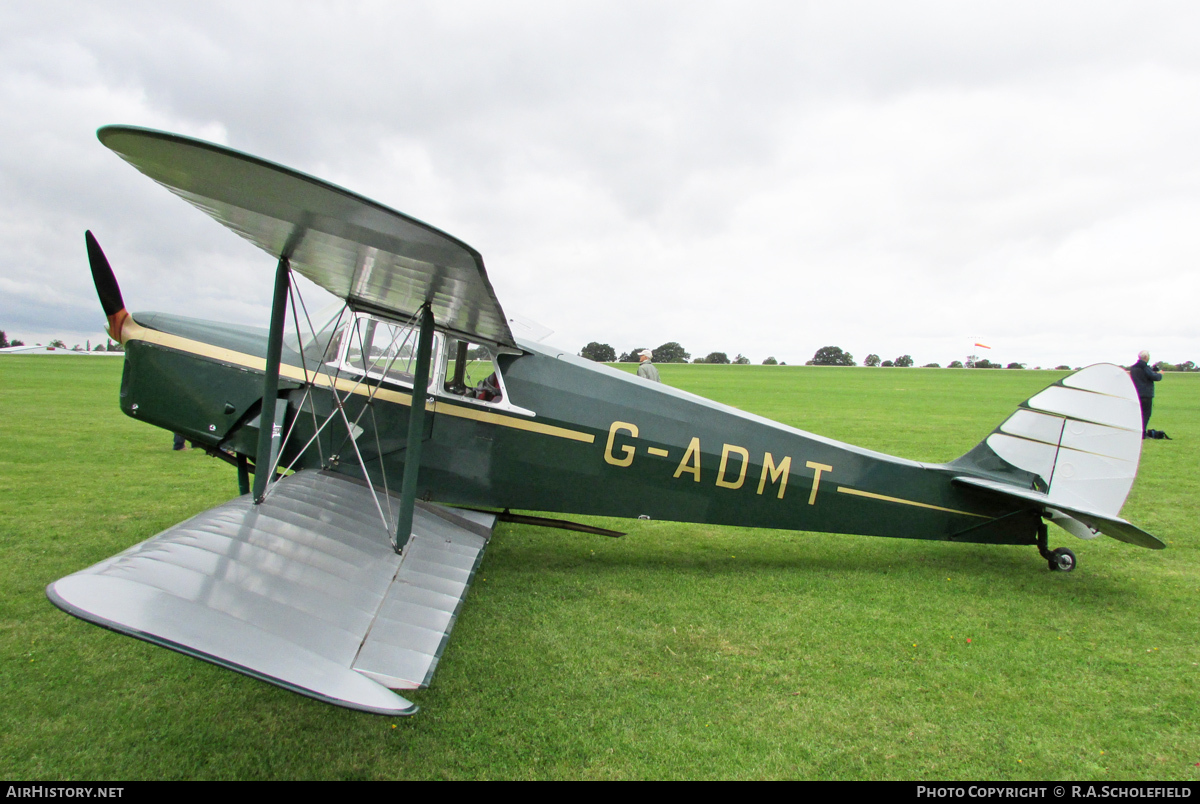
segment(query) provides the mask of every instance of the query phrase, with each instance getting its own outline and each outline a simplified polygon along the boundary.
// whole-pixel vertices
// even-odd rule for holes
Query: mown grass
[[[1154,422],[1176,440],[1146,444],[1139,479],[1123,513],[1169,543],[1166,552],[1148,552],[1105,538],[1086,543],[1052,531],[1052,544],[1075,548],[1081,564],[1074,574],[1050,574],[1035,550],[618,520],[588,520],[630,531],[620,541],[525,526],[499,528],[431,688],[409,695],[423,707],[413,719],[390,719],[341,710],[81,622],[54,609],[42,594],[45,584],[124,548],[236,493],[234,471],[196,451],[172,453],[169,434],[123,417],[115,408],[120,360],[26,357],[0,360],[5,417],[0,422],[0,647],[0,775],[9,778],[631,778],[1200,779],[1198,704],[1200,593],[1196,449],[1200,433],[1200,376],[1170,375],[1161,383]],[[660,365],[664,382],[825,435],[919,460],[946,461],[969,449],[1020,402],[1060,375],[1053,372]]]

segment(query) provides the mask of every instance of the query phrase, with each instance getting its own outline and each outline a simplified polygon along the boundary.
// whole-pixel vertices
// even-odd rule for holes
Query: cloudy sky
[[[695,357],[715,350],[803,363],[821,346],[945,364],[986,342],[992,359],[1040,365],[1130,362],[1141,347],[1168,361],[1200,360],[1197,261],[1200,244],[1200,5],[1192,3],[912,2],[607,2],[170,3],[1,3],[0,21],[0,329],[28,341],[100,339],[104,323],[86,265],[83,230],[94,230],[114,266],[129,307],[266,325],[274,261],[137,173],[96,141],[95,128],[112,122],[148,126],[216,141],[324,178],[444,229],[480,250],[503,307],[555,330],[549,341],[575,352],[594,339],[625,350],[679,340]]]

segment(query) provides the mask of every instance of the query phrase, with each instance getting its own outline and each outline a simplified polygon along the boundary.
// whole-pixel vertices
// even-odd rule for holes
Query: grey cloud
[[[1109,263],[1143,255],[1142,282],[1177,284],[1196,244],[1152,222],[1184,219],[1197,198],[1196,116],[1189,109],[1198,57],[1190,37],[1200,13],[1187,4],[865,3],[190,4],[43,4],[0,8],[0,96],[10,112],[0,126],[6,147],[0,154],[0,277],[20,289],[35,275],[66,300],[53,316],[25,289],[9,300],[65,326],[86,316],[91,293],[80,244],[83,227],[96,229],[133,304],[217,317],[261,317],[269,290],[269,261],[131,170],[97,144],[91,131],[105,122],[129,122],[214,137],[248,152],[329,178],[450,231],[482,249],[504,304],[558,326],[564,346],[609,339],[621,349],[652,340],[681,340],[696,353],[715,349],[803,361],[828,340],[864,354],[909,351],[912,340],[957,350],[972,325],[1039,349],[1047,342],[1101,359],[1099,329],[1138,285]],[[1077,318],[1075,340],[1019,301],[1039,292],[1052,295],[1054,309],[1092,305],[1093,319]],[[644,286],[660,307],[651,323],[628,311],[632,287]],[[1130,340],[1148,340],[1147,326],[1123,322]],[[1188,332],[1173,318],[1154,322],[1165,332]],[[920,363],[951,358],[913,353]]]

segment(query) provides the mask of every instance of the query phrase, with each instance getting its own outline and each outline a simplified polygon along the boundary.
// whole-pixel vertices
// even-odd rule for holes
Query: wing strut
[[[256,504],[262,503],[265,497],[267,483],[274,471],[280,436],[280,432],[275,419],[275,412],[278,390],[283,334],[290,276],[289,251],[285,246],[285,253],[280,257],[277,267],[268,340],[256,465],[260,469],[255,473],[253,497]]]
[[[403,477],[400,491],[401,495],[398,519],[393,544],[397,552],[402,551],[411,536],[417,483],[425,425],[425,408],[430,367],[434,325],[434,320],[430,305],[426,303],[420,310],[420,327],[417,352],[417,363],[414,375]]]

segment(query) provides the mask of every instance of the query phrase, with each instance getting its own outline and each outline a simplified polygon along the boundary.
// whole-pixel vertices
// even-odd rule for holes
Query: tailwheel
[[[1051,556],[1048,560],[1049,568],[1052,571],[1070,572],[1076,567],[1076,558],[1073,552],[1067,548],[1058,548],[1052,552]]]
[[[1075,554],[1069,548],[1058,548],[1053,551],[1048,550],[1048,528],[1045,522],[1041,522],[1038,529],[1037,544],[1040,555],[1047,560],[1050,571],[1070,572],[1075,569],[1077,562]]]

